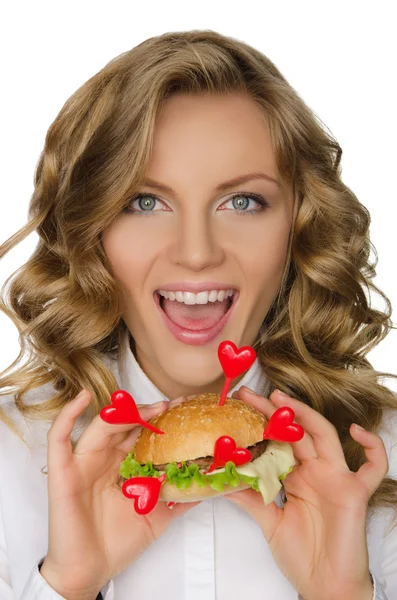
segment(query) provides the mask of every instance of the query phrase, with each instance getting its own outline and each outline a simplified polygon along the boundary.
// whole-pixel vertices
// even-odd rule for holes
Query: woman
[[[378,378],[392,374],[376,372],[364,356],[391,330],[389,299],[373,285],[374,265],[369,262],[369,213],[340,178],[341,150],[269,59],[248,45],[212,31],[188,31],[158,35],[114,59],[72,95],[50,127],[37,169],[28,225],[2,245],[1,256],[36,229],[40,239],[34,254],[15,276],[1,307],[20,331],[21,351],[33,346],[27,364],[2,376],[1,481],[1,598],[86,600],[103,597],[107,600],[170,598],[263,598],[319,600],[392,600],[397,597],[396,450],[397,398]],[[258,358],[248,372],[233,382],[232,393],[270,416],[279,405],[291,405],[306,434],[292,445],[298,464],[284,481],[284,493],[266,507],[251,489],[198,503],[177,505],[171,510],[162,502],[145,518],[136,514],[120,490],[118,468],[140,431],[132,425],[108,425],[97,414],[117,388],[128,390],[138,402],[145,421],[196,392],[221,391],[224,379],[215,353],[220,340],[255,346]],[[387,313],[368,305],[362,286],[378,291],[387,303]]]

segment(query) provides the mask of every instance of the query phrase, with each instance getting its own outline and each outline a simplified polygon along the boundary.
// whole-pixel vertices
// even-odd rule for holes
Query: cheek
[[[102,237],[102,244],[108,259],[112,266],[113,272],[116,278],[131,292],[134,287],[139,291],[147,273],[159,250],[156,236],[145,235],[140,227],[134,228],[126,226],[126,223],[120,223],[104,231]]]
[[[270,220],[270,219],[259,228],[252,228],[249,236],[239,239],[239,257],[243,261],[244,271],[248,274],[247,279],[256,285],[263,286],[265,282],[273,279],[278,281],[282,274],[287,256],[290,228],[290,224],[285,220]]]

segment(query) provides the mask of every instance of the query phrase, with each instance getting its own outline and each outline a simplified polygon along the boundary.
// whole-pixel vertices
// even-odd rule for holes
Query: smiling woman
[[[241,598],[246,596],[296,600],[299,593],[307,600],[391,600],[397,597],[397,514],[397,399],[381,378],[397,376],[375,370],[365,357],[392,329],[390,300],[373,284],[375,264],[370,262],[369,212],[341,179],[341,148],[268,57],[247,44],[213,31],[169,32],[147,40],[110,61],[69,98],[49,128],[36,172],[27,224],[0,247],[1,258],[35,230],[40,239],[32,256],[3,287],[0,308],[17,326],[22,352],[0,378],[0,597],[6,599],[95,598],[101,589],[105,600],[155,600],[180,598]],[[137,437],[137,424],[110,425],[101,421],[99,413],[119,387],[137,399],[141,422],[150,420],[190,395],[221,391],[225,379],[216,354],[221,340],[254,347],[258,356],[248,371],[235,380],[231,395],[242,385],[241,399],[269,417],[282,402],[293,408],[306,433],[291,447],[299,464],[283,478],[283,492],[269,506],[257,505],[253,488],[170,509],[162,501],[142,520],[121,492],[118,469]],[[364,293],[377,291],[386,303],[385,311],[374,309]],[[128,457],[137,473],[153,473],[153,466]],[[41,469],[48,460],[48,483]],[[290,395],[282,399],[276,387]],[[197,438],[205,433],[198,423]],[[26,364],[17,364],[27,352]]]
[[[177,94],[166,100],[156,120],[151,157],[143,193],[139,192],[128,205],[128,214],[122,213],[102,232],[102,243],[114,273],[123,288],[125,312],[123,317],[134,339],[137,360],[151,380],[169,397],[222,389],[222,375],[214,358],[220,337],[244,342],[255,338],[275,296],[286,269],[293,208],[292,192],[265,177],[254,175],[263,171],[278,177],[276,162],[269,132],[263,113],[252,99],[242,94]],[[199,305],[192,303],[192,297],[176,297],[177,292],[192,292],[203,291],[238,289],[232,304],[220,294],[214,301]],[[154,289],[172,291],[175,296],[161,301],[152,302]],[[150,195],[148,179],[160,182],[164,191],[161,197]],[[237,172],[239,176],[234,183],[230,181]],[[138,203],[147,201],[146,209]],[[141,219],[143,213],[151,218]]]

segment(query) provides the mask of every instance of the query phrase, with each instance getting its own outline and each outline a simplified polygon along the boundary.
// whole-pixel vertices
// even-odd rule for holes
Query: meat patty
[[[247,448],[251,454],[251,462],[257,458],[262,455],[266,448],[269,440],[263,440]],[[188,467],[191,464],[197,464],[200,469],[208,469],[213,462],[214,458],[213,456],[207,456],[205,457],[200,457],[193,460],[186,460],[185,462]],[[157,465],[153,465],[154,469],[161,471],[165,471],[165,464],[161,464]]]

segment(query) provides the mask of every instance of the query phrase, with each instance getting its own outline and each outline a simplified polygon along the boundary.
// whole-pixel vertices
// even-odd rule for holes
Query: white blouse
[[[239,600],[247,596],[254,599],[298,600],[298,594],[276,565],[258,524],[242,509],[221,497],[206,500],[172,523],[165,533],[123,572],[109,582],[101,591],[104,600],[158,600],[158,587],[160,582],[162,600]],[[4,423],[0,421],[0,600],[62,600],[61,596],[50,587],[38,571],[38,564],[46,554],[48,546],[48,515],[47,476],[40,471],[47,463],[47,431],[52,423],[22,419],[14,404],[13,394],[0,398],[3,409],[16,421],[30,447],[30,451],[9,429]],[[367,536],[371,574],[374,581],[374,600],[397,600],[397,527],[388,536],[386,530],[392,518],[392,509],[380,508],[367,514]],[[118,361],[105,357],[105,362],[115,375],[119,388],[128,391],[139,404],[153,403],[167,398],[158,390],[141,369],[130,348],[128,332]],[[397,479],[397,419],[393,413],[385,419],[381,433],[389,457],[389,475]],[[230,390],[229,395],[243,384],[258,392],[266,396],[270,390],[269,383],[256,360],[239,384]],[[28,393],[25,402],[33,402],[46,399],[55,393],[52,386],[48,384]],[[87,425],[80,417],[71,437],[77,439]],[[281,490],[276,499],[277,504],[282,507]]]

